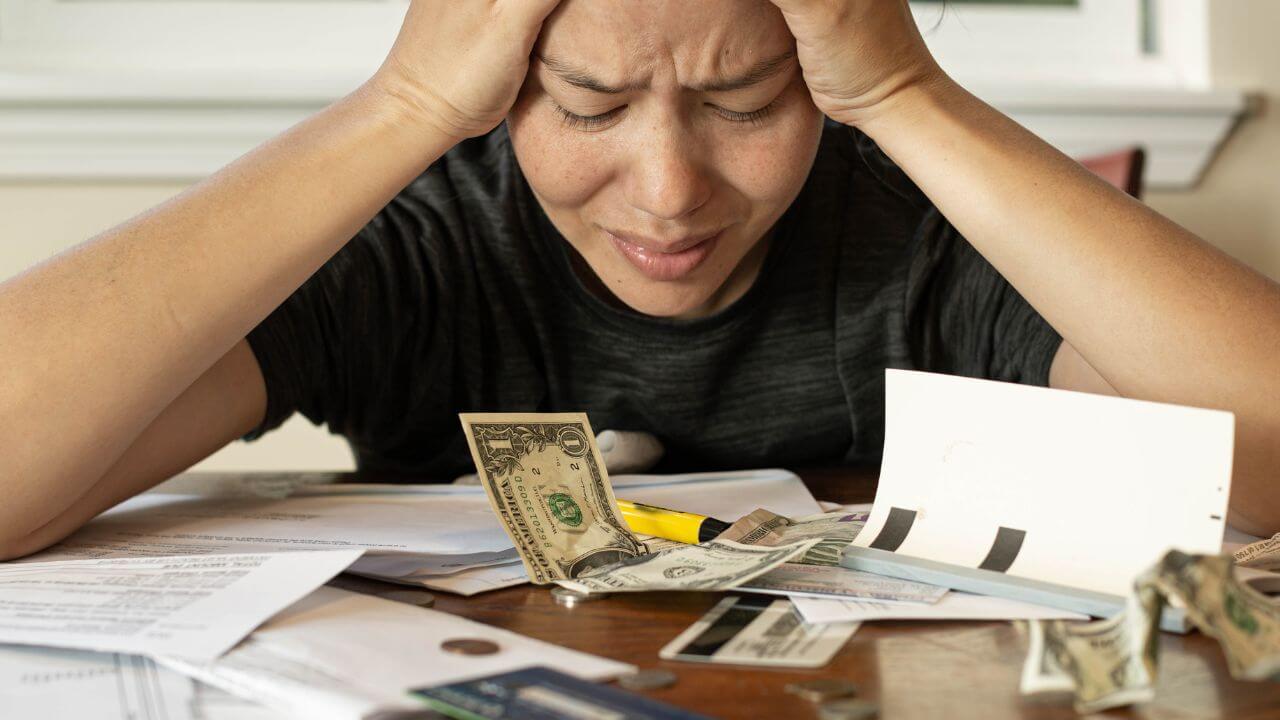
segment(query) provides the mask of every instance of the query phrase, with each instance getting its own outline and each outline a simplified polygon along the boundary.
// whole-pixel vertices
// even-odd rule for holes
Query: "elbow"
[[[44,527],[34,531],[24,531],[16,527],[17,523],[6,521],[0,527],[0,562],[6,562],[25,557],[45,549],[56,542],[58,538],[51,538]]]
[[[1231,527],[1248,534],[1260,537],[1269,537],[1280,532],[1280,488],[1272,488],[1269,483],[1261,478],[1242,477],[1238,472],[1234,478],[1229,506],[1228,523]]]
[[[1228,524],[1235,529],[1250,535],[1265,538],[1280,533],[1280,512],[1274,511],[1263,513],[1256,508],[1250,508],[1244,512],[1240,508],[1233,506],[1228,516]]]
[[[0,541],[0,562],[6,562],[24,557],[35,551],[33,549],[29,549],[30,543],[27,538],[2,538]]]
[[[1273,423],[1238,423],[1235,465],[1232,480],[1228,521],[1231,526],[1243,532],[1260,537],[1269,537],[1280,531],[1280,485],[1276,481],[1280,476],[1280,421]]]

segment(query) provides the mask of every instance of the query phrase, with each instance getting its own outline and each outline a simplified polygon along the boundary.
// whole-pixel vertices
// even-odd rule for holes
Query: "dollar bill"
[[[837,566],[822,566],[788,562],[740,586],[741,589],[772,594],[858,598],[927,604],[935,603],[948,592],[947,588],[928,584],[896,579]]]
[[[1171,550],[1153,567],[1139,576],[1124,611],[1113,618],[1091,623],[1040,622],[1029,627],[1030,646],[1022,678],[1022,691],[1028,694],[1069,689],[1074,692],[1079,712],[1094,712],[1148,700],[1153,697],[1157,665],[1159,617],[1166,603],[1175,602],[1185,608],[1189,619],[1200,631],[1218,640],[1233,678],[1249,680],[1274,679],[1280,671],[1280,607],[1234,577],[1232,557],[1193,555]]]
[[[839,564],[841,550],[853,541],[866,523],[868,512],[838,512],[819,514],[792,519],[781,516],[764,509],[757,509],[737,521],[716,538],[748,545],[771,546],[789,545],[802,540],[818,539],[818,543],[800,559],[796,561],[801,564],[834,566]]]
[[[1280,532],[1273,536],[1245,546],[1235,551],[1233,558],[1236,564],[1245,567],[1271,571],[1280,570]]]
[[[1235,679],[1252,680],[1276,679],[1280,669],[1280,608],[1267,597],[1238,580],[1232,572],[1232,558],[1224,556],[1194,556],[1172,551],[1161,561],[1156,581],[1160,589],[1169,597],[1178,599],[1185,607],[1189,620],[1204,633],[1218,640],[1225,654],[1231,674]]]
[[[808,551],[818,541],[810,540],[782,547],[757,547],[716,539],[699,545],[686,545],[628,559],[582,574],[571,580],[557,580],[558,585],[583,593],[673,590],[692,591],[716,591],[732,589]]]
[[[1131,595],[1126,610],[1109,619],[1088,623],[1069,623],[1062,621],[1032,621],[1030,628],[1031,649],[1023,669],[1021,688],[1024,695],[1074,690],[1076,711],[1086,714],[1154,699],[1157,661],[1158,622],[1164,599],[1152,588],[1143,588]]]
[[[576,577],[586,571],[647,553],[645,546],[633,535],[621,515],[586,414],[460,414],[460,418],[482,485],[490,502],[512,540],[533,584],[547,584],[556,580]]]

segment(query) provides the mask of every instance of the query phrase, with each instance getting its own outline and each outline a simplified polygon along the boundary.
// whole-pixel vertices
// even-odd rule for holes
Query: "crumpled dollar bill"
[[[1036,621],[1028,626],[1030,646],[1022,676],[1021,689],[1024,694],[1073,691],[1077,712],[1090,713],[1153,699],[1158,663],[1158,622],[1165,604],[1172,601],[1185,607],[1189,620],[1200,630],[1220,642],[1232,677],[1245,680],[1275,679],[1280,672],[1280,606],[1234,577],[1232,557],[1193,555],[1171,550],[1158,563],[1138,577],[1125,610],[1115,617],[1095,622]]]
[[[1271,571],[1280,570],[1280,532],[1271,537],[1261,540],[1240,548],[1233,553],[1233,559],[1238,566]]]
[[[865,524],[868,516],[867,512],[837,512],[817,514],[793,519],[781,516],[764,509],[758,509],[737,521],[716,538],[720,540],[729,540],[746,545],[769,546],[781,546],[812,539],[819,540],[803,557],[792,562],[803,564],[834,566],[839,564],[841,550],[855,539]]]

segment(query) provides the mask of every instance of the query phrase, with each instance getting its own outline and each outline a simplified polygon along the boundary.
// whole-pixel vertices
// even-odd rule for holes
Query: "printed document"
[[[286,716],[193,680],[179,673],[157,665],[149,658],[133,655],[11,645],[0,645],[0,694],[4,720],[48,720],[52,718],[92,718],[96,720],[284,720]]]
[[[298,600],[343,570],[359,556],[358,549],[301,553],[188,556],[0,564],[0,642],[153,655],[175,655],[202,660],[212,660],[235,644],[266,619]]]
[[[87,558],[145,557],[215,553],[269,553],[354,547],[366,552],[348,571],[361,575],[466,595],[527,583],[519,558],[479,486],[370,484],[324,484],[322,475],[289,482],[271,475],[213,477],[205,489],[198,476],[183,476],[114,507],[59,544],[19,562],[35,562]],[[621,475],[613,480],[618,492],[628,499],[733,520],[761,506],[790,517],[818,513],[819,506],[797,475],[781,470],[677,475]]]

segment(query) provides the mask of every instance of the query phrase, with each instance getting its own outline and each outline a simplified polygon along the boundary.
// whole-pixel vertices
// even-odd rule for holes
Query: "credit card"
[[[751,596],[728,596],[659,652],[660,657],[669,660],[763,666],[811,668],[825,666],[859,627],[859,623],[806,624],[790,600]]]
[[[468,720],[706,720],[710,718],[613,687],[591,683],[543,666],[524,669],[442,686],[416,689],[409,691],[433,710],[448,717]]]

